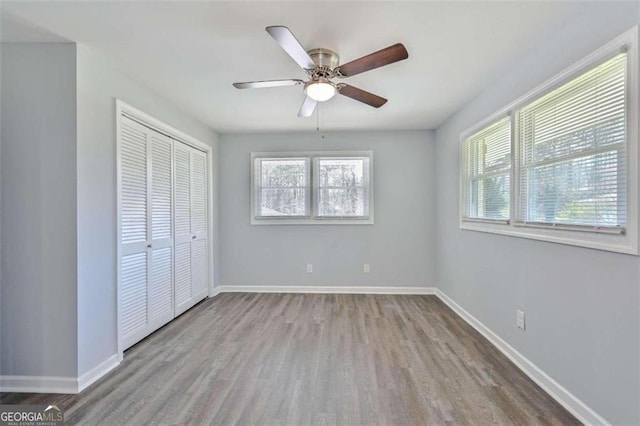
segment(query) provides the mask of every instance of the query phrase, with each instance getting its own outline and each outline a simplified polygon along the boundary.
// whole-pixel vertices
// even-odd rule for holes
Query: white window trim
[[[638,168],[640,163],[638,106],[640,99],[638,83],[639,74],[638,59],[638,25],[626,32],[532,90],[497,112],[466,130],[460,135],[459,204],[459,229],[492,233],[576,246],[629,254],[639,255],[638,239],[640,202],[638,175]],[[560,226],[528,224],[517,221],[517,206],[519,183],[519,164],[515,157],[516,145],[515,111],[538,98],[556,89],[594,66],[626,46],[627,50],[628,77],[627,134],[627,221],[625,233],[621,233],[595,229],[590,230]],[[510,219],[508,223],[497,223],[490,221],[464,219],[464,198],[466,189],[464,175],[464,152],[463,148],[465,139],[506,115],[511,115],[512,136],[511,147],[512,163],[511,172],[512,186],[511,194]]]
[[[294,152],[251,152],[251,200],[250,221],[251,225],[374,225],[373,151],[296,151]],[[365,157],[369,159],[368,175],[368,217],[344,217],[336,218],[316,216],[317,182],[314,171],[316,158],[329,158],[333,157],[340,158],[355,157]],[[308,181],[307,194],[312,197],[307,207],[309,215],[304,217],[272,217],[266,216],[256,217],[257,201],[257,177],[255,173],[255,160],[259,158],[307,158],[310,164],[309,171],[311,177]]]

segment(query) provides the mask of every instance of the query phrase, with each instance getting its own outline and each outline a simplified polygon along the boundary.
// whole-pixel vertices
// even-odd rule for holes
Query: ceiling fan
[[[308,117],[312,115],[318,102],[323,102],[328,100],[338,93],[377,108],[385,104],[387,99],[344,83],[334,83],[331,79],[350,77],[374,69],[400,61],[408,58],[408,52],[401,42],[339,66],[339,57],[336,52],[323,48],[317,48],[306,51],[287,27],[283,26],[270,26],[265,29],[289,56],[307,73],[309,80],[305,81],[298,79],[259,81],[232,83],[237,89],[262,88],[303,85],[306,97],[297,117]]]

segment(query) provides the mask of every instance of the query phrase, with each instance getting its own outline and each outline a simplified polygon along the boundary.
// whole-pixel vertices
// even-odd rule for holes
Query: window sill
[[[521,226],[517,226],[501,223],[493,223],[470,221],[460,221],[460,229],[497,234],[567,245],[620,253],[635,255],[639,255],[637,241],[632,237],[632,233],[622,234],[606,234],[591,232],[567,230],[555,229],[544,229],[533,227]]]
[[[297,218],[299,219],[275,218],[259,219],[252,217],[251,220],[251,225],[373,225],[374,221],[372,217],[366,219],[360,218],[349,219],[349,218],[334,219],[328,218]]]

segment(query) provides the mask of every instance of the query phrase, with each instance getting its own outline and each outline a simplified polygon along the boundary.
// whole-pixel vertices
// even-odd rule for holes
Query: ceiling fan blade
[[[233,83],[233,86],[239,89],[258,88],[283,87],[281,86],[294,86],[304,84],[304,80],[292,79],[287,80],[275,80],[261,81],[243,82],[239,82]]]
[[[387,102],[387,99],[381,97],[371,93],[355,87],[343,83],[338,85],[339,93],[343,95],[364,103],[376,108],[379,108]]]
[[[283,26],[270,26],[265,29],[276,41],[285,52],[303,69],[311,69],[315,68],[315,64],[310,56],[287,27]]]
[[[318,102],[314,100],[307,96],[304,101],[303,104],[300,109],[298,115],[298,117],[302,118],[306,118],[311,116],[313,113],[316,107],[317,103]]]
[[[352,76],[374,69],[400,61],[408,58],[408,53],[405,47],[400,42],[384,49],[380,50],[368,55],[352,61],[338,67],[339,75],[346,77]]]

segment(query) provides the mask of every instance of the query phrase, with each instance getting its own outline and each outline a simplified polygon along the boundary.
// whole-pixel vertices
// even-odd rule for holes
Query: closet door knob
[[[147,248],[152,248],[152,244],[150,242],[148,245],[147,243]]]
[[[196,239],[196,235],[194,235],[193,234],[192,239]]]

